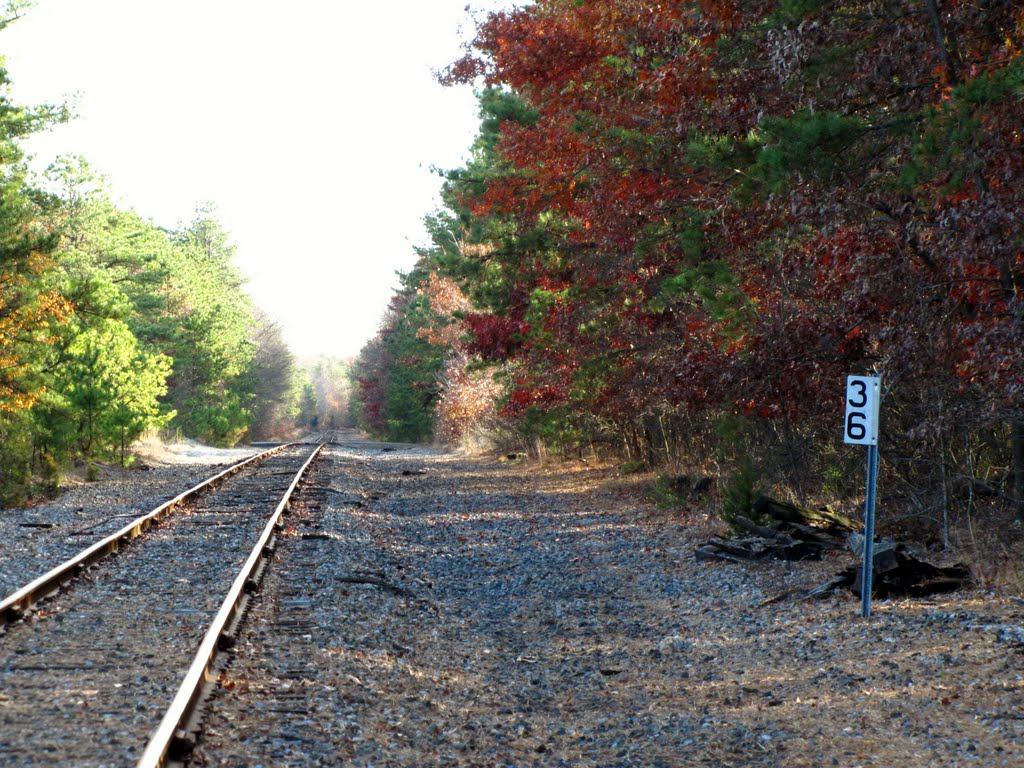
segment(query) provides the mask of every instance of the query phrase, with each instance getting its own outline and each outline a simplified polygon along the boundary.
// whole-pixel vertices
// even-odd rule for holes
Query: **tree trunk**
[[[1024,523],[1024,422],[1018,416],[1011,420],[1011,438],[1014,503],[1016,518],[1019,522]]]
[[[942,25],[941,14],[936,0],[925,0],[925,4],[933,29],[937,46],[945,68],[949,85],[956,85],[958,81],[958,73],[957,68],[958,54],[956,40],[947,34]]]

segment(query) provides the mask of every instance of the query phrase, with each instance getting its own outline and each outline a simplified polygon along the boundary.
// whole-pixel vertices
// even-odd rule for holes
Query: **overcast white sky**
[[[189,221],[198,203],[213,202],[238,249],[238,260],[257,302],[281,323],[292,350],[299,354],[353,355],[374,332],[396,282],[395,269],[407,270],[414,261],[413,246],[425,242],[421,219],[435,208],[440,179],[428,169],[461,165],[478,125],[471,88],[441,88],[431,73],[457,58],[473,29],[466,2],[476,11],[512,5],[500,0],[392,0],[386,3],[352,3],[333,0],[90,0],[38,0],[34,8],[0,35],[16,100],[26,104],[75,98],[78,119],[30,142],[29,148],[43,167],[59,154],[80,154],[108,179],[123,203],[164,227]]]

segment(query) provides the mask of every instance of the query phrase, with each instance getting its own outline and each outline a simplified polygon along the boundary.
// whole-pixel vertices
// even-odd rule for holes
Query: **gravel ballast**
[[[708,563],[694,561],[693,547],[708,535],[708,522],[658,510],[617,487],[607,468],[474,459],[404,447],[329,446],[281,535],[277,554],[212,702],[195,765],[532,766],[1009,766],[1024,764],[1024,605],[1017,597],[968,590],[934,599],[876,601],[871,619],[859,617],[859,601],[842,596],[807,602],[772,598],[817,584],[852,561],[848,558],[814,565]],[[101,483],[81,485],[48,505],[0,512],[0,591],[10,591],[124,520],[112,516],[146,511],[218,470],[207,456],[201,464],[178,463],[144,472],[110,472]],[[0,710],[13,704],[10,692],[0,690]]]
[[[789,589],[813,586],[846,561],[815,566],[751,565],[695,562],[691,552],[706,530],[610,489],[608,469],[476,460],[423,452],[330,448],[289,528],[212,706],[195,765],[497,766],[1012,766],[1024,762],[1024,606],[1016,599],[969,591],[934,600],[878,601],[872,619],[863,619],[853,598],[764,603]]]

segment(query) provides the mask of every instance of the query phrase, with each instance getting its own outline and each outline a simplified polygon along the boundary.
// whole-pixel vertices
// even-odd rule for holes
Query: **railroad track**
[[[196,711],[214,679],[217,651],[231,645],[249,593],[256,589],[268,558],[273,552],[275,531],[301,478],[324,445],[340,437],[330,431],[307,441],[274,448],[240,463],[138,519],[0,601],[0,626],[7,625],[0,639],[0,765],[162,765],[192,748]],[[123,549],[115,559],[106,556]]]

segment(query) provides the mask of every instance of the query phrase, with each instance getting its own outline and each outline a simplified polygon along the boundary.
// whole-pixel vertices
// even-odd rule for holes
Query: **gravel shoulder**
[[[932,600],[878,601],[871,619],[859,618],[859,601],[840,597],[811,602],[764,602],[789,589],[814,586],[847,561],[810,565],[696,563],[692,549],[706,532],[698,521],[675,518],[612,488],[610,470],[583,466],[538,466],[418,452],[331,448],[308,493],[308,508],[291,522],[212,707],[196,765],[509,766],[1008,766],[1024,764],[1024,605],[1017,599],[970,591]],[[301,551],[306,566],[291,575],[289,563]]]

